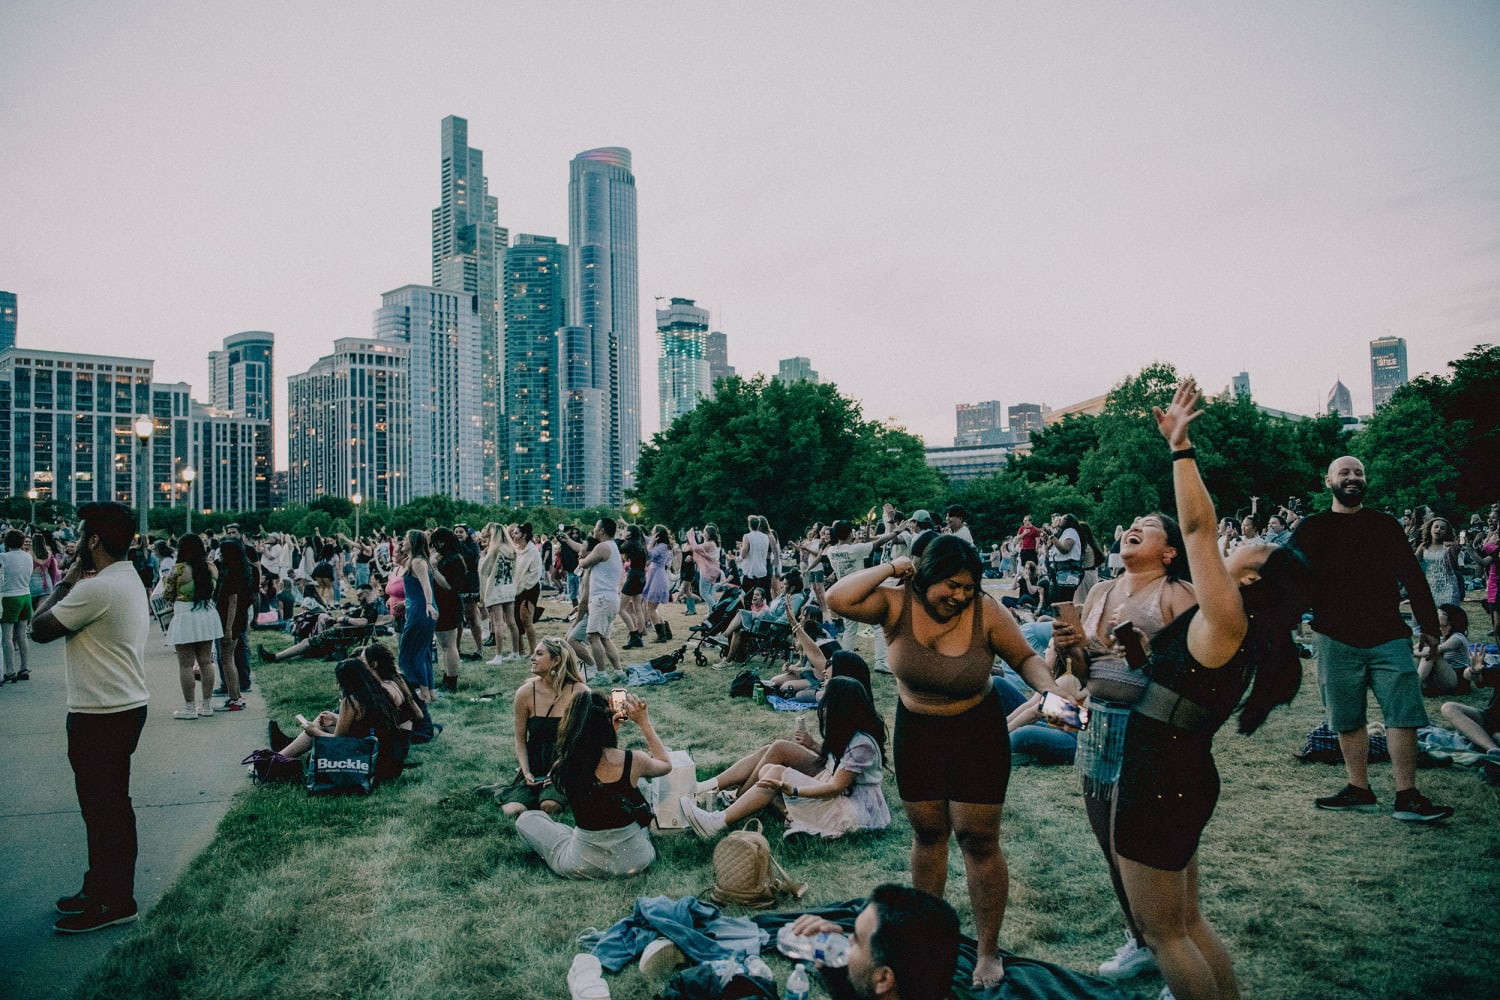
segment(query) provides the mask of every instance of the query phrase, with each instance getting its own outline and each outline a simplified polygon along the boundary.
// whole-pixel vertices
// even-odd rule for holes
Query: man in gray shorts
[[[1400,586],[1404,586],[1421,633],[1418,647],[1435,649],[1439,630],[1436,609],[1427,581],[1398,520],[1363,507],[1367,479],[1361,461],[1348,455],[1330,464],[1326,481],[1332,495],[1332,509],[1300,520],[1290,542],[1304,553],[1313,571],[1313,628],[1318,634],[1317,650],[1320,693],[1332,727],[1338,734],[1349,782],[1341,792],[1315,800],[1318,808],[1339,810],[1364,809],[1379,803],[1368,780],[1367,688],[1373,690],[1385,720],[1395,787],[1394,818],[1411,822],[1437,822],[1451,817],[1453,808],[1435,805],[1415,789],[1416,730],[1428,723],[1411,646],[1410,630],[1400,613]]]
[[[611,637],[611,631],[620,610],[620,589],[623,578],[623,563],[615,542],[616,524],[612,520],[600,519],[592,531],[595,544],[590,552],[583,556],[584,544],[564,534],[558,537],[582,556],[577,566],[580,572],[587,571],[590,575],[590,590],[584,626],[596,667],[603,668],[607,662],[611,670],[619,671],[621,667],[619,652]]]

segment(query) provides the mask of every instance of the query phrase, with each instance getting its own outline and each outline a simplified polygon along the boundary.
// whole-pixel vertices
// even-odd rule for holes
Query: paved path
[[[86,865],[85,837],[66,754],[63,642],[31,646],[31,681],[0,687],[0,721],[4,734],[4,764],[0,772],[0,997],[48,1000],[68,996],[116,943],[127,939],[133,924],[82,935],[59,935],[53,931],[55,899],[78,891]],[[265,712],[257,691],[247,695],[248,710],[185,723],[170,716],[181,704],[175,656],[154,624],[147,645],[146,668],[152,699],[140,744],[133,758],[132,791],[140,842],[135,894],[143,915],[153,906],[210,839],[235,794],[250,783],[238,761],[251,749],[265,744]]]

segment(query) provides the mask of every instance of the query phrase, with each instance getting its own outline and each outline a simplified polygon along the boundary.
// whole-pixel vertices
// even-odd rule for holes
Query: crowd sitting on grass
[[[185,721],[243,707],[245,632],[264,613],[309,632],[284,651],[261,647],[262,664],[346,653],[338,639],[388,621],[399,630],[398,655],[376,642],[335,667],[339,701],[289,737],[272,723],[272,749],[298,758],[321,736],[375,735],[381,779],[401,775],[412,745],[437,736],[431,703],[460,689],[461,662],[493,644],[495,666],[529,655],[530,672],[513,699],[515,771],[478,789],[514,820],[515,833],[558,876],[591,879],[639,874],[655,861],[650,812],[636,782],[669,775],[672,762],[640,696],[609,697],[588,687],[588,670],[623,666],[609,633],[618,613],[635,648],[674,640],[659,607],[676,597],[714,599],[732,583],[753,585],[722,636],[729,660],[747,659],[765,625],[789,628],[792,653],[764,682],[775,694],[807,704],[818,725],[759,747],[723,747],[740,758],[679,803],[692,831],[707,839],[754,815],[781,813],[786,833],[827,837],[886,828],[892,818],[883,790],[888,736],[864,660],[841,646],[827,620],[842,617],[850,644],[858,622],[874,626],[895,675],[894,773],[912,834],[911,873],[917,888],[942,896],[951,837],[963,853],[980,950],[973,981],[990,986],[1004,973],[995,951],[1009,882],[998,831],[1012,758],[1074,764],[1082,783],[1085,814],[1103,852],[1128,932],[1125,946],[1099,972],[1118,979],[1158,966],[1176,997],[1237,995],[1230,956],[1197,907],[1198,840],[1220,794],[1210,738],[1237,710],[1246,733],[1295,690],[1299,669],[1291,632],[1300,622],[1308,571],[1296,547],[1294,512],[1283,506],[1262,531],[1256,515],[1219,520],[1197,474],[1187,430],[1198,410],[1191,383],[1157,419],[1171,449],[1179,517],[1147,513],[1119,531],[1102,581],[1088,575],[1107,565],[1082,522],[1060,515],[1031,540],[1003,539],[1018,596],[999,604],[984,593],[985,562],[952,525],[914,535],[911,519],[809,530],[789,553],[758,514],[737,544],[710,525],[673,532],[600,520],[588,535],[567,526],[539,541],[528,524],[490,524],[474,538],[449,528],[355,539],[182,535],[174,549],[137,545],[138,571],[175,611],[167,635],[177,652]],[[1466,695],[1472,686],[1493,689],[1487,707],[1446,701],[1440,715],[1481,754],[1500,755],[1500,674],[1469,646],[1470,621],[1461,601],[1474,574],[1493,617],[1500,546],[1500,515],[1459,539],[1447,519],[1412,514],[1403,544],[1437,602],[1438,635],[1416,641],[1410,666],[1424,696]],[[69,564],[67,545],[20,535],[29,575],[48,581]],[[566,635],[536,638],[534,622],[544,580],[569,604]],[[1435,821],[1452,812],[1398,787],[1396,818]],[[305,586],[320,610],[287,616],[280,596]],[[6,665],[24,664],[24,637],[7,618]],[[626,723],[639,728],[645,753],[619,745]],[[466,626],[472,629],[474,653],[462,654]]]

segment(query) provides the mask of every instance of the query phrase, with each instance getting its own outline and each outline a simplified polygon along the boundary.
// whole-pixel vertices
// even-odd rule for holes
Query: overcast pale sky
[[[1477,343],[1500,343],[1500,3],[686,3],[412,4],[41,2],[0,3],[0,287],[19,294],[23,346],[154,357],[159,381],[187,381],[206,396],[206,352],[241,329],[276,332],[279,454],[284,457],[285,379],[329,351],[336,336],[368,336],[381,291],[430,279],[430,212],[439,198],[439,122],[447,114],[466,116],[508,229],[566,238],[568,160],[580,150],[610,144],[632,149],[639,194],[644,428],[657,430],[653,296],[687,296],[710,308],[740,372],[775,371],[777,358],[803,354],[877,418],[891,417],[935,444],[952,444],[955,402],[991,399],[1062,406],[1096,394],[1153,360],[1169,361],[1215,388],[1247,368],[1258,402],[1311,413],[1341,375],[1362,413],[1370,407],[1368,340],[1391,333],[1407,338],[1412,372],[1436,371]]]

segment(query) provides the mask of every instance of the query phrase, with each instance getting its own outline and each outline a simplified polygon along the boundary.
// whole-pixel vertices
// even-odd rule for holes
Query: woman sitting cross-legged
[[[654,862],[655,853],[648,831],[652,814],[636,784],[638,778],[663,776],[671,772],[669,752],[651,726],[645,700],[628,693],[621,711],[613,711],[605,695],[583,689],[572,697],[559,729],[557,760],[552,769],[552,781],[568,799],[578,827],[561,825],[540,809],[523,812],[516,820],[516,832],[560,876],[577,879],[598,879],[639,874]],[[616,730],[626,718],[638,725],[647,744],[648,755],[618,748]]]
[[[530,659],[532,674],[518,689],[514,704],[515,753],[519,765],[515,776],[510,782],[483,785],[476,789],[479,794],[490,795],[510,817],[539,808],[552,815],[560,813],[568,803],[549,775],[555,759],[562,712],[576,693],[589,690],[583,679],[577,654],[563,639],[547,638],[536,646]]]
[[[812,777],[791,766],[772,764],[761,767],[756,783],[721,812],[707,812],[696,805],[691,796],[683,796],[679,803],[693,830],[701,837],[713,837],[730,823],[745,819],[770,805],[787,813],[786,834],[807,833],[834,838],[851,831],[884,829],[890,822],[890,813],[881,788],[886,728],[867,692],[857,680],[843,676],[830,681],[817,713],[824,744],[818,759],[819,770]]]

